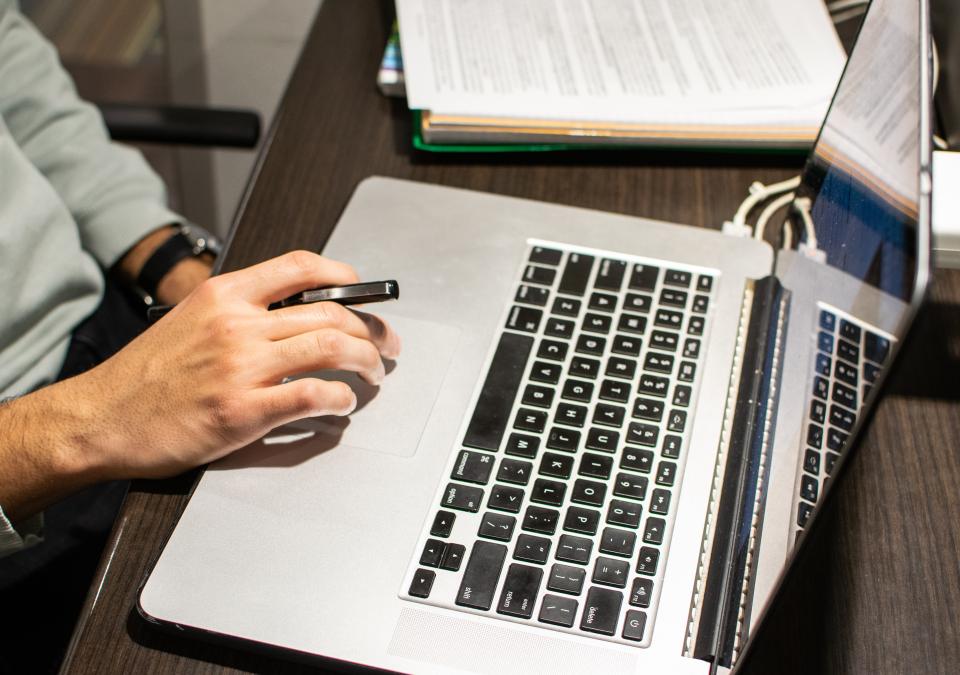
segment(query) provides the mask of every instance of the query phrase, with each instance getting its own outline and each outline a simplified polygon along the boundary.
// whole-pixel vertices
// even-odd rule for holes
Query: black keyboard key
[[[614,353],[628,356],[639,356],[642,345],[642,340],[636,337],[624,335],[617,335],[613,341],[612,350]]]
[[[547,586],[548,590],[578,595],[581,593],[586,576],[586,570],[581,567],[576,567],[557,563],[552,566],[550,575],[548,578]]]
[[[815,370],[820,376],[829,377],[832,364],[832,358],[821,352],[817,352],[815,364]]]
[[[606,293],[595,292],[591,294],[588,305],[590,310],[608,312],[614,312],[616,309],[617,297]]]
[[[545,288],[535,286],[521,285],[518,289],[515,298],[515,302],[538,306],[545,306],[549,297],[549,291]]]
[[[662,544],[666,525],[665,520],[661,518],[652,517],[648,517],[643,532],[643,539],[644,543],[658,545]]]
[[[619,440],[619,434],[618,432],[605,429],[591,428],[588,434],[586,445],[588,449],[611,453],[615,452],[617,448]]]
[[[830,424],[847,432],[851,431],[856,421],[855,414],[845,409],[835,405],[830,406]]]
[[[687,333],[691,335],[702,336],[705,329],[705,318],[702,316],[691,316],[688,321]]]
[[[451,475],[452,479],[484,485],[488,482],[495,460],[494,456],[484,453],[461,450],[458,457]]]
[[[439,511],[435,517],[430,532],[431,536],[446,538],[450,536],[456,517],[455,513],[447,511]]]
[[[656,489],[652,492],[650,507],[650,513],[658,515],[668,515],[671,498],[671,495],[670,491],[663,489]]]
[[[676,478],[676,463],[665,461],[661,461],[658,465],[656,480],[657,485],[673,486]]]
[[[514,513],[519,513],[524,496],[524,492],[521,488],[517,488],[503,485],[495,484],[491,489],[490,496],[487,503],[488,508]]]
[[[554,249],[538,246],[534,246],[531,251],[529,261],[535,263],[555,266],[559,265],[562,258],[562,251]]]
[[[448,483],[443,496],[441,505],[453,509],[471,512],[478,512],[483,498],[483,488],[462,485],[455,483]]]
[[[436,574],[433,570],[417,569],[411,582],[408,592],[411,596],[425,599],[429,597],[435,578]]]
[[[869,383],[874,383],[879,375],[880,372],[880,368],[873,364],[868,362],[864,362],[863,367],[863,376],[865,381]]]
[[[651,309],[653,300],[652,296],[644,294],[628,293],[625,297],[623,309],[627,311],[631,311],[646,314]]]
[[[552,404],[554,396],[554,391],[552,388],[530,384],[525,388],[521,403],[524,405],[546,408],[550,408]]]
[[[581,325],[582,330],[589,332],[603,334],[609,333],[612,323],[612,318],[608,315],[604,315],[593,313],[587,313],[584,318]]]
[[[606,339],[604,338],[591,335],[581,335],[578,339],[576,344],[575,351],[579,353],[594,356],[602,356],[606,345]]]
[[[450,543],[445,548],[440,565],[442,569],[450,571],[459,571],[461,565],[466,552],[465,546],[458,544]]]
[[[546,335],[557,338],[568,339],[572,337],[575,327],[574,321],[557,318],[552,316],[548,318],[544,331]]]
[[[708,293],[712,290],[713,280],[712,276],[706,275],[699,275],[697,282],[696,290],[703,292]]]
[[[570,253],[567,259],[558,289],[562,293],[579,296],[583,295],[587,286],[594,260],[593,256],[576,253]]]
[[[592,582],[622,588],[626,587],[627,579],[629,573],[629,564],[627,561],[601,556],[596,560],[592,577]]]
[[[651,265],[635,264],[632,269],[628,287],[633,290],[649,291],[653,291],[656,286],[659,273],[659,268]]]
[[[808,425],[806,441],[808,445],[818,449],[822,447],[823,437],[823,428],[820,426],[812,423]]]
[[[537,356],[539,358],[563,362],[565,360],[569,347],[568,343],[552,340],[547,340],[542,340],[538,349]]]
[[[497,452],[506,428],[510,413],[522,379],[525,366],[533,345],[533,339],[529,336],[510,333],[503,333],[496,349],[464,439],[464,446]]]
[[[559,512],[555,510],[531,505],[526,510],[522,526],[523,530],[536,532],[543,534],[552,535],[556,530],[559,519]]]
[[[665,407],[663,402],[658,400],[640,397],[635,400],[632,415],[635,418],[653,421],[659,421],[662,419]]]
[[[542,311],[531,307],[515,305],[512,308],[508,316],[506,327],[510,329],[532,333],[536,333],[539,328],[540,321],[542,317]]]
[[[847,341],[848,340],[840,339],[837,344],[837,355],[841,358],[855,365],[859,364],[860,350],[859,346]]]
[[[610,555],[614,555],[628,558],[632,557],[636,541],[636,534],[630,531],[612,527],[607,527],[602,531],[599,548],[600,552]]]
[[[622,426],[626,411],[623,407],[602,403],[598,403],[594,410],[594,414],[592,420],[593,424],[612,426],[618,428]]]
[[[661,305],[665,305],[682,308],[686,306],[688,295],[686,291],[676,290],[677,289],[664,288],[661,292],[659,301]]]
[[[667,270],[664,280],[664,284],[673,286],[684,287],[689,287],[692,276],[690,272],[675,270]]]
[[[658,309],[655,315],[655,323],[657,326],[675,329],[679,329],[682,324],[683,315],[682,312],[664,309]]]
[[[556,552],[556,558],[559,560],[585,565],[589,562],[593,544],[590,539],[565,534],[560,536]]]
[[[496,480],[502,482],[523,485],[527,484],[533,471],[533,465],[528,462],[504,457],[501,461]]]
[[[577,479],[574,484],[571,496],[571,501],[575,503],[598,507],[602,506],[606,493],[606,484],[582,479]]]
[[[480,527],[477,536],[502,541],[510,541],[517,521],[514,517],[490,512],[486,512],[482,518]]]
[[[646,613],[636,610],[631,610],[626,612],[622,635],[624,639],[635,641],[642,641],[645,628],[646,618]]]
[[[630,391],[630,384],[626,382],[610,380],[603,380],[600,388],[599,399],[622,403],[626,403],[629,397]]]
[[[679,342],[679,338],[678,334],[667,331],[657,330],[653,330],[650,336],[650,347],[656,349],[673,352],[677,349]]]
[[[555,363],[550,363],[543,361],[535,361],[531,369],[530,375],[530,379],[536,382],[540,382],[548,384],[556,384],[559,380],[562,369],[562,365]]]
[[[600,360],[577,356],[572,359],[569,368],[569,374],[580,377],[595,379],[599,373],[600,367]]]
[[[642,514],[642,506],[637,503],[613,499],[608,507],[606,523],[627,527],[634,529],[638,528]]]
[[[819,400],[814,399],[811,403],[811,408],[810,417],[811,421],[821,424],[825,423],[826,413],[826,404]]]
[[[677,378],[682,382],[691,382],[694,380],[696,371],[696,365],[694,362],[686,361],[681,361],[677,374]]]
[[[832,335],[823,331],[818,332],[818,350],[828,354],[833,354],[834,338]]]
[[[545,564],[548,558],[551,547],[551,540],[546,538],[524,534],[518,536],[516,545],[514,551],[514,559],[541,564]]]
[[[525,269],[523,276],[523,282],[538,284],[546,286],[551,286],[556,276],[556,270],[551,268],[534,265],[528,265]]]
[[[609,478],[613,464],[613,458],[608,456],[593,454],[595,453],[584,453],[581,458],[578,470],[578,475],[605,480]]]
[[[591,587],[586,598],[580,624],[581,630],[611,636],[615,634],[622,602],[622,594],[614,590],[595,587]]]
[[[654,453],[648,450],[639,450],[627,447],[623,452],[621,457],[620,468],[643,473],[650,473],[653,467]]]
[[[561,506],[566,490],[566,484],[555,481],[540,478],[535,481],[530,496],[530,501],[551,506]]]
[[[840,319],[840,324],[839,335],[844,338],[856,344],[860,344],[861,335],[861,331],[860,327],[844,319]]]
[[[553,427],[550,432],[546,444],[548,448],[570,452],[576,452],[580,439],[580,432],[572,429]]]
[[[632,380],[636,372],[637,364],[636,360],[619,357],[610,357],[607,362],[607,366],[605,371],[605,375],[614,377],[618,377]]]
[[[529,619],[533,614],[533,606],[537,604],[537,596],[540,591],[540,582],[543,578],[543,570],[538,567],[513,563],[507,569],[507,575],[503,581],[503,588],[500,592],[500,601],[497,605],[497,613],[512,616],[517,616],[523,619]]]
[[[561,392],[561,397],[565,399],[588,403],[591,399],[594,387],[592,383],[579,380],[567,379]]]
[[[839,459],[841,455],[831,452],[827,452],[825,457],[824,468],[825,472],[828,476],[832,474],[835,464]]]
[[[545,594],[543,599],[538,617],[538,621],[545,623],[569,628],[573,626],[578,606],[578,601],[572,598],[567,598],[549,594]]]
[[[625,442],[648,447],[655,447],[659,436],[659,430],[656,426],[634,422],[631,422],[627,429],[625,437]]]
[[[805,452],[803,466],[804,470],[816,476],[819,476],[820,462],[820,453],[813,449],[808,448]]]
[[[637,573],[652,576],[656,574],[659,558],[659,550],[655,548],[645,546],[640,548],[636,569]]]
[[[542,458],[538,471],[540,475],[565,479],[570,477],[572,473],[574,462],[574,457],[569,455],[561,455],[554,453],[545,453]]]
[[[638,386],[638,392],[662,398],[666,397],[669,386],[669,379],[648,374],[644,372],[640,378]]]
[[[541,433],[544,431],[547,419],[547,413],[543,411],[533,410],[525,408],[519,408],[514,423],[514,427],[521,430]]]
[[[540,441],[539,437],[522,434],[514,432],[508,438],[505,448],[506,454],[528,458],[535,458],[539,449]]]
[[[617,328],[619,332],[635,334],[639,335],[644,333],[646,329],[646,318],[639,316],[628,314],[621,314]]]
[[[646,608],[650,606],[651,599],[653,588],[653,579],[639,577],[634,579],[631,589],[629,600],[630,605]],[[642,626],[639,632],[642,637]]]
[[[679,458],[682,441],[681,437],[674,435],[666,435],[661,448],[662,456],[669,459],[675,459]]]
[[[672,402],[674,406],[687,407],[690,405],[692,394],[692,390],[690,386],[686,385],[677,385],[674,389],[674,394]]]
[[[622,472],[617,474],[613,493],[615,496],[635,499],[640,501],[644,500],[647,491],[648,479],[644,476],[638,476],[631,474]]]
[[[554,301],[551,312],[556,315],[568,317],[578,317],[581,307],[581,301],[576,299],[561,297],[557,297]]]
[[[816,478],[804,473],[801,477],[801,488],[800,493],[803,498],[811,502],[816,502],[818,495],[818,482]]]
[[[595,510],[574,506],[570,506],[567,511],[564,522],[563,529],[567,531],[574,532],[581,534],[593,535],[596,533],[600,518],[600,513]]]
[[[826,310],[821,310],[819,318],[819,326],[826,331],[831,332],[835,331],[836,321],[836,316]]]
[[[833,386],[832,400],[853,410],[857,410],[857,393],[855,389],[846,386],[836,381]]]
[[[868,331],[866,334],[864,344],[864,354],[865,358],[878,364],[882,364],[886,359],[889,353],[890,347],[890,340]]]
[[[829,391],[829,385],[827,380],[822,377],[814,376],[813,395],[817,398],[823,400],[827,399]]]
[[[581,428],[585,425],[588,409],[583,406],[567,403],[560,403],[557,408],[554,418],[555,423]]]
[[[687,338],[684,343],[684,346],[682,354],[683,357],[689,359],[695,359],[699,357],[701,341],[693,338]]]
[[[486,611],[491,607],[498,580],[507,552],[507,546],[481,540],[474,543],[455,601],[456,604]]]
[[[840,452],[843,448],[848,438],[848,435],[836,429],[829,429],[827,433],[827,447],[836,452]]]
[[[798,508],[797,521],[798,527],[805,528],[813,509],[813,507],[805,502],[800,502]]]
[[[621,260],[602,259],[599,266],[596,278],[594,282],[594,287],[604,290],[619,291],[621,287],[623,278],[626,270],[626,262]]]
[[[644,360],[644,370],[648,371],[668,374],[672,372],[675,361],[675,357],[671,354],[663,354],[655,352],[648,352]]]
[[[853,387],[857,387],[859,378],[857,368],[842,361],[837,360],[835,364],[834,371],[835,378]]]
[[[443,553],[447,545],[443,542],[436,539],[427,539],[419,561],[420,566],[439,567],[443,556]]]
[[[707,311],[709,303],[709,298],[704,295],[696,295],[693,299],[691,307],[691,311],[697,314],[705,314]]]

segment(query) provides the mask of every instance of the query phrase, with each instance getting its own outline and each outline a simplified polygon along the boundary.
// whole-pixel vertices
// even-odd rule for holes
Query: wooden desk
[[[954,672],[960,659],[960,464],[955,442],[960,435],[960,369],[956,366],[960,337],[960,275],[941,274],[928,308],[860,453],[851,464],[845,488],[822,523],[815,542],[765,629],[764,641],[745,673],[861,673]],[[383,98],[373,85],[393,15],[388,1],[326,0],[284,97],[265,152],[241,208],[226,263],[228,269],[239,268],[296,247],[321,248],[356,184],[367,175],[379,174],[713,227],[734,212],[752,180],[775,181],[797,174],[800,160],[753,159],[740,155],[698,157],[678,154],[623,153],[503,157],[418,155],[411,152],[409,115],[403,102]],[[134,609],[137,590],[184,507],[192,477],[133,486],[77,630],[64,670],[71,673],[136,672],[301,672],[307,668],[240,651],[162,635],[139,619]]]

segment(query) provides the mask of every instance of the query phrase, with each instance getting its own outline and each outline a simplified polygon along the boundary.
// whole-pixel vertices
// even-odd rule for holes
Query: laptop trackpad
[[[312,431],[332,445],[344,445],[406,457],[414,455],[456,348],[460,332],[458,327],[390,315],[381,314],[391,325],[402,339],[402,350],[398,360],[386,362],[387,375],[380,387],[369,386],[354,373],[342,371],[320,371],[309,375],[328,380],[345,381],[355,391],[358,401],[357,409],[346,418],[329,416],[301,420],[286,426]]]

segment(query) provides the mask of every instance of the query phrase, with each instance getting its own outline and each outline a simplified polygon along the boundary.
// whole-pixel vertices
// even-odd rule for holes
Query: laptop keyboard
[[[812,389],[801,460],[802,468],[797,484],[798,495],[795,521],[798,535],[806,525],[816,503],[823,492],[868,394],[889,354],[894,338],[820,302]]]
[[[649,645],[664,571],[708,330],[709,311],[715,292],[715,275],[668,262],[569,249],[558,243],[531,246],[461,443],[455,447],[400,595],[410,600],[637,646]]]

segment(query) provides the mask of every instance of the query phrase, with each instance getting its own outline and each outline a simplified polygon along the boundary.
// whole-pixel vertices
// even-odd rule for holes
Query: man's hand
[[[383,358],[396,358],[400,348],[399,338],[383,320],[330,303],[294,306],[268,312],[267,305],[301,291],[322,286],[356,283],[359,279],[349,266],[300,250],[263,263],[205,281],[166,316],[105,363],[85,373],[0,407],[0,503],[11,517],[25,517],[67,492],[101,480],[168,476],[214,460],[253,441],[279,425],[308,416],[349,414],[357,400],[348,384],[311,377],[285,382],[287,376],[325,369],[353,371],[368,383],[379,384],[384,376]]]

